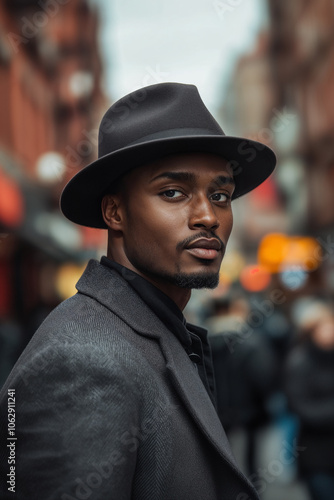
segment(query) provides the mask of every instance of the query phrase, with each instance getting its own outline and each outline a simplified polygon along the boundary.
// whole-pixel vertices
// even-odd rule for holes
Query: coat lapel
[[[170,379],[175,389],[199,428],[225,461],[229,464],[244,483],[254,491],[246,479],[239,471],[229,445],[227,438],[212,402],[202,382],[196,373],[193,364],[178,340],[149,308],[125,280],[115,271],[102,265],[95,261],[90,261],[83,275],[77,285],[78,291],[90,296],[101,303],[118,316],[128,325],[139,334],[158,340],[166,362],[166,367],[170,375]]]

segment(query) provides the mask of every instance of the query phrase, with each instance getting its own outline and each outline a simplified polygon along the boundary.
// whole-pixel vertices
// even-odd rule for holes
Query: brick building
[[[275,149],[276,136],[284,129],[286,117],[281,113],[278,107],[276,90],[273,84],[272,71],[268,54],[269,37],[264,31],[259,37],[254,51],[240,58],[237,64],[226,94],[221,110],[220,117],[224,130],[233,135],[240,136],[259,141]],[[288,222],[284,213],[284,207],[282,203],[273,177],[270,177],[266,182],[248,195],[234,202],[234,212],[236,213],[234,235],[243,248],[247,252],[250,259],[254,259],[259,239],[274,227],[283,231],[287,229]]]
[[[100,231],[82,229],[71,224],[60,214],[58,206],[59,195],[66,181],[75,173],[94,158],[97,149],[96,138],[93,132],[105,107],[105,100],[101,89],[102,67],[97,41],[99,24],[96,10],[85,0],[2,0],[0,4],[0,231],[0,326],[5,320],[25,325],[31,320],[33,311],[51,308],[60,299],[54,287],[58,268],[66,262],[83,261],[104,238]]]
[[[259,35],[257,45],[253,51],[240,59],[233,74],[222,109],[221,120],[226,129],[234,134],[260,140],[273,148],[278,155],[278,165],[274,176],[248,196],[235,202],[234,209],[236,213],[238,245],[252,262],[257,258],[257,247],[262,236],[269,232],[279,232],[295,235],[309,235],[316,239],[323,249],[316,252],[320,270],[311,274],[313,291],[334,291],[334,196],[334,96],[332,84],[334,78],[334,3],[330,0],[288,2],[279,0],[268,0],[269,29]]]
[[[300,119],[300,135],[295,148],[303,159],[307,189],[307,230],[316,235],[323,231],[332,232],[334,224],[334,199],[332,194],[334,187],[334,95],[333,91],[334,69],[334,3],[330,0],[289,2],[276,0],[269,0],[271,25],[269,51],[269,55],[272,65],[276,89],[281,106],[287,105],[295,109]]]

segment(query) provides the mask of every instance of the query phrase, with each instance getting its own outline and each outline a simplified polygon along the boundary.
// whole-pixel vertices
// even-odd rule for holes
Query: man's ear
[[[119,204],[119,196],[110,194],[104,196],[102,200],[101,207],[104,221],[109,228],[117,231],[121,230],[122,226],[122,218],[120,213]]]

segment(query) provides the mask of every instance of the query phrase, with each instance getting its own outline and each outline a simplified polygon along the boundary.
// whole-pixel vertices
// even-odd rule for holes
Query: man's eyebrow
[[[179,171],[179,172],[170,171],[166,171],[158,175],[152,179],[151,179],[150,183],[151,183],[161,178],[165,178],[173,180],[185,181],[189,181],[194,182],[196,178],[194,174],[190,172],[183,172]]]
[[[167,171],[162,173],[151,179],[150,183],[161,178],[165,178],[173,180],[186,181],[195,182],[196,177],[193,173],[189,172],[183,172]],[[212,183],[219,186],[230,184],[233,186],[236,184],[233,177],[225,175],[220,175],[212,180]]]

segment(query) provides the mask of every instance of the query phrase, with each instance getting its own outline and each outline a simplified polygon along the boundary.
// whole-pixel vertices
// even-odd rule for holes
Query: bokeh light
[[[271,275],[266,268],[257,264],[252,264],[244,267],[240,275],[240,282],[244,289],[251,292],[258,292],[266,289],[269,285],[271,281]]]

